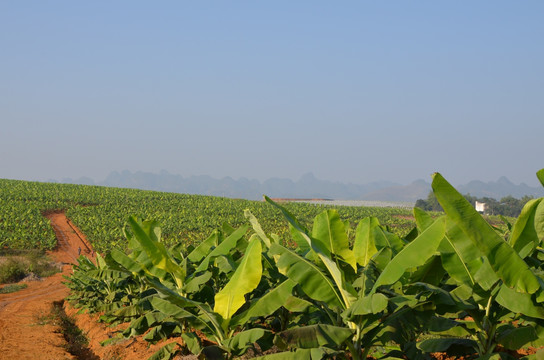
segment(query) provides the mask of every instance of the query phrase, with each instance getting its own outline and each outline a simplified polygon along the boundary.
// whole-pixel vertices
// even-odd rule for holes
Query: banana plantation
[[[244,221],[240,224],[220,225],[201,242],[166,244],[157,221],[130,217],[122,231],[127,246],[113,248],[94,263],[82,256],[67,284],[71,290],[70,301],[82,311],[101,314],[101,321],[112,324],[130,322],[129,326],[105,344],[140,335],[150,342],[171,339],[152,359],[168,359],[180,354],[193,354],[204,359],[232,359],[240,357],[262,359],[429,359],[435,353],[468,359],[507,359],[519,357],[515,351],[525,348],[534,349],[527,359],[540,359],[544,354],[537,351],[544,343],[544,198],[529,200],[518,219],[505,220],[502,227],[494,227],[468,203],[466,199],[439,174],[434,173],[431,187],[445,213],[428,213],[414,207],[415,226],[399,235],[373,215],[347,222],[336,209],[322,208],[310,224],[297,218],[290,209],[267,198],[265,205],[281,217],[286,231],[275,232],[273,227],[263,226],[260,215],[251,210],[241,211]],[[543,168],[536,175],[544,186]]]

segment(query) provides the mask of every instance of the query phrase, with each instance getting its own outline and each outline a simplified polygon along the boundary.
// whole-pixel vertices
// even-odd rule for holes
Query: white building
[[[480,213],[484,213],[486,209],[486,203],[476,201],[475,204],[475,210],[479,212]]]

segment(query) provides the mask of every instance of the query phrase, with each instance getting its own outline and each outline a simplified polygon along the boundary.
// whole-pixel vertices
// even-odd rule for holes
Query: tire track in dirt
[[[47,255],[63,265],[63,272],[42,280],[28,283],[28,288],[12,294],[0,294],[0,360],[52,360],[77,359],[62,347],[67,343],[59,332],[60,328],[49,324],[39,325],[40,318],[49,314],[54,302],[61,302],[69,295],[69,289],[61,283],[66,280],[62,277],[71,275],[71,265],[75,263],[79,253],[88,257],[96,263],[95,253],[83,234],[71,222],[62,212],[44,214],[50,220],[58,241],[57,247]],[[150,344],[139,336],[131,339],[123,340],[116,344],[102,347],[100,342],[110,338],[129,324],[123,324],[113,328],[98,322],[98,314],[80,314],[67,303],[64,303],[64,312],[75,319],[75,323],[89,339],[88,352],[81,359],[104,359],[143,360],[149,357],[167,343],[174,341],[182,344],[183,339],[177,338]],[[194,360],[194,356],[182,357]]]
[[[59,328],[51,324],[40,325],[40,319],[48,315],[54,302],[63,300],[69,293],[68,288],[62,284],[64,280],[63,275],[69,275],[71,271],[71,265],[75,263],[80,253],[89,257],[95,254],[91,247],[84,237],[70,222],[63,213],[50,213],[45,216],[50,220],[58,241],[57,247],[48,254],[52,259],[62,264],[62,272],[39,281],[29,282],[26,289],[10,294],[0,294],[0,360],[17,359],[39,359],[48,360],[73,359],[75,358],[63,349],[65,342],[63,337],[59,332]]]

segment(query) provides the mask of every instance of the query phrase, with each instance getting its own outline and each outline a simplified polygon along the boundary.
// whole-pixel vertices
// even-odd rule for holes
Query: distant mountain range
[[[414,202],[418,199],[426,199],[431,189],[431,184],[423,180],[417,180],[407,186],[386,181],[373,182],[363,185],[358,184],[334,182],[318,179],[311,173],[304,174],[298,181],[279,178],[271,178],[263,182],[242,178],[236,180],[230,177],[218,179],[206,175],[185,177],[178,175],[171,174],[164,170],[157,174],[145,172],[131,172],[126,170],[121,172],[111,172],[104,181],[97,182],[87,177],[76,179],[62,179],[62,183],[68,183],[140,189],[180,193],[209,195],[256,200],[261,200],[263,194],[276,198],[316,198],[350,200],[363,200],[405,202]],[[544,188],[534,188],[523,183],[518,185],[512,183],[505,177],[501,177],[495,182],[472,181],[467,184],[455,187],[463,194],[468,194],[478,197],[490,197],[498,200],[509,195],[520,198],[526,195],[537,197],[544,196]],[[54,179],[50,182],[59,182]]]

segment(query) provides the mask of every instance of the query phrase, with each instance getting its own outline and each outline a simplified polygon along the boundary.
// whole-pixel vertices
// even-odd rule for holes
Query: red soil
[[[83,235],[66,217],[63,213],[50,213],[45,216],[49,218],[57,236],[58,244],[56,249],[48,253],[51,258],[58,262],[63,264],[62,272],[41,281],[29,282],[26,289],[11,294],[0,294],[0,360],[33,360],[37,359],[46,360],[77,359],[72,355],[65,350],[66,342],[57,325],[47,324],[46,318],[50,313],[54,303],[62,303],[69,293],[68,288],[61,283],[65,280],[62,275],[70,275],[72,267],[80,253],[93,259],[94,251]],[[80,314],[76,315],[76,311],[65,303],[63,308],[67,314],[74,317],[76,324],[89,338],[89,350],[80,359],[96,360],[101,359],[116,359],[137,360],[146,359],[166,343],[161,343],[151,346],[140,338],[127,340],[111,346],[102,346],[98,343],[113,336],[115,330],[97,322],[98,315]]]
[[[43,318],[50,314],[54,301],[62,301],[68,294],[68,290],[62,283],[64,275],[68,275],[71,270],[71,264],[75,262],[79,248],[88,250],[86,244],[76,235],[63,214],[48,214],[59,240],[57,248],[47,254],[54,260],[63,264],[62,272],[41,281],[29,282],[26,289],[11,294],[0,294],[0,359],[42,359],[46,360],[71,359],[75,358],[63,350],[64,339],[56,326],[49,324],[39,325]]]

